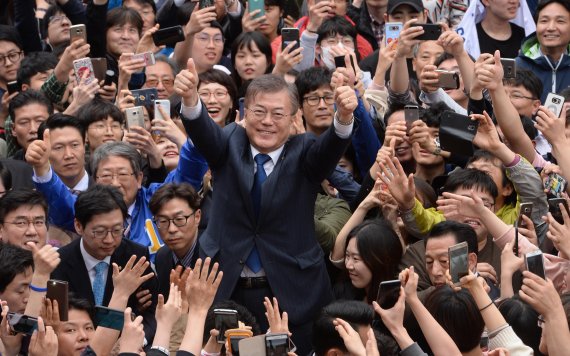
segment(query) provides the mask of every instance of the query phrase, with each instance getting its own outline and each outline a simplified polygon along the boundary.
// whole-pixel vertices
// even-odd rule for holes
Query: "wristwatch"
[[[434,142],[436,146],[435,150],[432,153],[433,155],[438,156],[441,154],[441,145],[440,147],[439,137],[435,137],[434,140]]]

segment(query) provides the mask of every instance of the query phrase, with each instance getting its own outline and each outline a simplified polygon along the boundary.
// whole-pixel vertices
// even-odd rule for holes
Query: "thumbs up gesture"
[[[48,173],[50,168],[49,157],[51,152],[51,148],[50,135],[49,129],[45,129],[43,136],[43,140],[36,140],[31,143],[26,151],[25,157],[27,162],[33,167],[34,171],[37,176],[43,176]]]
[[[198,81],[198,76],[193,59],[189,58],[187,62],[187,68],[183,70],[176,76],[174,84],[174,89],[177,94],[182,98],[182,102],[185,106],[192,107],[197,106],[199,98],[197,91]]]

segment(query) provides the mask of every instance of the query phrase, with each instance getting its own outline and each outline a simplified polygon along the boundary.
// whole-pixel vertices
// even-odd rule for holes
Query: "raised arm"
[[[412,55],[412,51],[414,46],[420,43],[420,41],[415,39],[418,36],[424,33],[423,27],[417,26],[411,26],[417,22],[417,19],[412,19],[405,24],[398,38],[396,54],[394,61],[392,64],[390,75],[390,87],[393,92],[397,94],[406,93],[409,89],[409,78],[407,62],[407,58]]]
[[[211,22],[216,20],[216,14],[214,5],[203,9],[198,9],[197,5],[191,13],[189,21],[184,27],[185,40],[176,44],[173,57],[180,68],[184,68],[189,58],[193,58],[192,49],[194,39],[194,35],[198,33],[207,27],[208,27]]]

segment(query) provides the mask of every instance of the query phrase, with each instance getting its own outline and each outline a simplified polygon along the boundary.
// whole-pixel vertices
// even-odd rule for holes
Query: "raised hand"
[[[116,104],[117,107],[123,112],[125,109],[134,107],[135,105],[135,101],[134,97],[131,92],[127,89],[120,90],[120,94]]]
[[[406,294],[403,287],[400,287],[400,292],[399,297],[397,301],[393,307],[389,309],[385,309],[381,308],[379,304],[375,301],[373,301],[373,307],[375,311],[381,318],[384,324],[393,335],[400,331],[404,328],[403,323],[404,314],[405,308],[405,304]]]
[[[210,271],[211,258],[207,257],[203,263],[201,259],[196,260],[195,268],[190,273],[186,285],[186,293],[188,300],[189,308],[189,312],[203,312],[208,310],[212,303],[223,276],[223,271],[218,272],[219,265],[216,261]]]
[[[417,19],[413,19],[406,22],[399,36],[398,41],[396,52],[396,57],[405,58],[409,57],[412,53],[413,47],[422,41],[415,39],[419,36],[425,32],[421,26],[411,26],[417,23]]]
[[[176,144],[178,146],[179,150],[187,140],[187,136],[176,124],[170,117],[169,113],[168,113],[160,106],[158,106],[159,111],[164,119],[153,119],[151,123],[151,132],[160,132],[160,135],[165,137]]]
[[[70,72],[74,69],[73,65],[73,61],[83,58],[87,57],[89,53],[90,49],[90,45],[86,43],[83,39],[79,39],[72,42],[64,51],[55,69],[54,70],[54,74],[58,80],[63,83],[67,82],[67,78]]]
[[[464,41],[463,37],[456,32],[450,29],[446,23],[438,23],[442,28],[442,33],[437,41],[439,45],[443,47],[445,52],[452,54],[456,59],[465,51],[464,46]]]
[[[341,86],[336,88],[334,94],[337,110],[336,114],[338,119],[343,123],[349,123],[352,119],[354,110],[358,107],[358,100],[353,89],[349,86]]]
[[[151,52],[156,53],[166,47],[163,45],[157,47],[154,43],[152,36],[154,33],[160,29],[160,25],[156,23],[156,25],[146,31],[140,39],[137,45],[136,52],[137,53]]]
[[[559,294],[550,280],[546,280],[528,271],[523,271],[523,283],[519,292],[519,294],[522,300],[527,303],[540,314],[547,318],[559,309],[555,307],[561,306],[561,302]]]
[[[181,293],[182,303],[182,311],[187,313],[188,309],[188,299],[186,293],[186,283],[190,274],[191,270],[190,268],[187,268],[182,271],[182,266],[177,266],[176,268],[171,270],[170,275],[170,283],[176,285],[178,289]]]
[[[156,144],[150,133],[143,127],[134,126],[129,128],[129,131],[125,133],[124,138],[125,141],[131,144],[143,154],[149,157],[151,167],[160,167],[162,163],[162,156],[159,149]]]
[[[61,320],[60,319],[58,302],[54,299],[53,301],[48,298],[45,298],[41,308],[40,315],[43,319],[46,326],[51,326],[54,330],[58,330],[59,325]]]
[[[563,219],[563,224],[558,223],[553,217],[551,213],[547,214],[546,220],[549,224],[549,227],[546,236],[552,241],[555,248],[560,251],[561,257],[568,258],[570,255],[570,218],[563,204],[559,204]]]
[[[187,68],[179,72],[175,79],[174,85],[174,89],[177,94],[182,97],[182,102],[185,106],[192,107],[197,106],[199,98],[197,91],[198,81],[198,76],[193,59],[189,58],[187,62]]]
[[[36,175],[39,176],[43,176],[47,174],[50,168],[49,158],[51,151],[51,145],[49,129],[45,129],[43,136],[43,140],[36,140],[31,143],[26,151],[25,158],[26,156],[26,162],[32,166]]]
[[[11,330],[8,321],[7,315],[9,311],[9,308],[6,301],[0,301],[1,309],[0,335],[0,339],[4,347],[4,352],[8,355],[18,355],[20,350],[23,337],[23,334],[14,334]]]
[[[277,298],[274,297],[272,301],[269,298],[265,297],[264,304],[266,310],[265,314],[268,320],[269,328],[271,331],[271,333],[286,333],[291,334],[288,327],[288,316],[287,312],[280,313]]]
[[[306,28],[312,33],[316,33],[323,22],[328,16],[332,11],[331,1],[325,1],[309,0],[308,5],[309,21]]]
[[[189,20],[185,27],[185,35],[189,37],[189,36],[193,36],[201,31],[206,28],[210,26],[211,22],[215,21],[217,16],[215,10],[215,6],[212,6],[201,9],[197,7],[193,10]]]
[[[40,248],[33,242],[27,242],[26,244],[32,252],[34,261],[34,275],[49,277],[61,261],[60,256],[56,249],[52,246],[48,244]]]
[[[487,89],[491,91],[497,90],[500,86],[502,88],[503,70],[500,60],[500,51],[496,50],[494,55],[488,54],[482,54],[476,62],[474,68],[477,86],[481,89]]]
[[[436,71],[437,69],[436,65],[428,64],[424,66],[420,75],[420,86],[421,90],[427,93],[431,93],[437,91],[439,88],[439,75]]]
[[[496,128],[492,121],[491,117],[484,110],[483,115],[479,114],[472,114],[471,116],[472,120],[475,120],[479,121],[479,124],[477,132],[473,140],[473,144],[482,149],[487,150],[491,152],[495,152],[503,143],[501,142]]]
[[[249,1],[247,1],[245,6],[245,10],[242,17],[242,26],[243,32],[253,32],[257,30],[261,24],[266,21],[266,15],[256,17],[262,10],[255,10],[251,12],[249,10]]]
[[[417,293],[417,289],[419,278],[418,274],[414,270],[414,266],[409,266],[411,267],[407,268],[400,272],[399,278],[404,289],[404,293],[406,300],[410,301],[418,298]]]
[[[412,209],[415,203],[415,184],[413,180],[413,174],[406,176],[403,168],[397,158],[393,157],[390,158],[378,163],[383,174],[379,177],[388,188],[392,196],[396,201],[401,210],[408,210]]]
[[[58,356],[58,339],[55,333],[53,328],[50,326],[45,326],[43,319],[40,317],[38,317],[38,328],[33,334],[31,338],[30,345],[28,351],[28,355],[33,356]]]
[[[302,47],[292,50],[297,43],[296,41],[289,43],[282,51],[280,47],[277,53],[275,66],[272,73],[277,73],[283,75],[290,71],[293,67],[301,62],[303,57],[302,52],[303,48]]]
[[[333,322],[336,330],[339,334],[343,340],[346,348],[351,356],[366,356],[366,350],[364,345],[361,340],[359,333],[348,323],[342,319],[336,318]]]
[[[559,142],[563,142],[566,140],[565,131],[565,124],[566,120],[563,118],[557,118],[555,114],[547,108],[541,105],[537,111],[535,127],[542,132],[545,138],[551,143]],[[563,110],[561,114],[566,114]]]
[[[119,63],[118,90],[121,91],[128,88],[128,83],[130,80],[133,73],[143,70],[145,66],[144,59],[135,57],[133,58],[134,53],[122,53],[119,59]]]
[[[412,125],[409,134],[409,139],[411,143],[416,143],[423,149],[429,152],[433,153],[437,147],[434,139],[431,135],[429,129],[427,125],[424,121],[420,120],[416,120]]]
[[[155,316],[157,321],[157,325],[162,326],[172,327],[180,317],[182,313],[182,300],[181,291],[177,288],[179,287],[172,282],[170,286],[169,298],[167,302],[165,303],[163,294],[158,294],[158,302]]]
[[[143,345],[145,335],[142,322],[143,321],[143,317],[139,315],[133,321],[131,315],[132,315],[132,311],[130,307],[127,307],[124,312],[124,324],[121,335],[120,344],[120,353],[133,353],[138,355]]]
[[[446,219],[448,219],[459,216],[476,217],[483,213],[487,209],[484,205],[484,203],[480,197],[472,192],[467,196],[459,195],[447,192],[443,192],[443,197],[437,201],[439,211],[443,212]]]
[[[117,293],[117,294],[127,298],[132,294],[145,282],[153,277],[154,273],[143,275],[150,263],[146,259],[146,257],[142,257],[135,263],[137,256],[133,255],[122,269],[115,263],[112,264],[113,270],[113,275],[112,277],[114,289],[114,294]]]

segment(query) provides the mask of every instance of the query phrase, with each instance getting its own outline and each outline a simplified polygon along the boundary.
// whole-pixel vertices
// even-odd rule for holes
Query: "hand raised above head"
[[[127,298],[136,291],[138,287],[154,276],[153,272],[143,275],[150,264],[143,255],[135,264],[137,256],[133,255],[122,269],[115,263],[112,264],[113,270],[113,277],[112,275],[114,289],[114,293],[118,293]]]
[[[191,57],[187,62],[187,68],[180,71],[177,75],[175,79],[174,86],[174,90],[178,95],[182,97],[182,101],[185,106],[192,107],[196,106],[198,104],[199,96],[197,91],[198,83],[198,75],[197,71],[195,67],[194,61]]]
[[[223,276],[223,271],[218,272],[219,264],[214,262],[210,272],[211,258],[207,257],[203,263],[201,259],[196,260],[195,268],[190,273],[186,285],[186,293],[190,311],[201,312],[207,311],[211,305]]]
[[[51,145],[50,134],[49,129],[45,129],[43,136],[43,140],[38,139],[32,142],[28,147],[26,151],[26,162],[31,165],[32,165],[37,176],[42,176],[48,173],[50,167],[49,158],[51,151]]]

